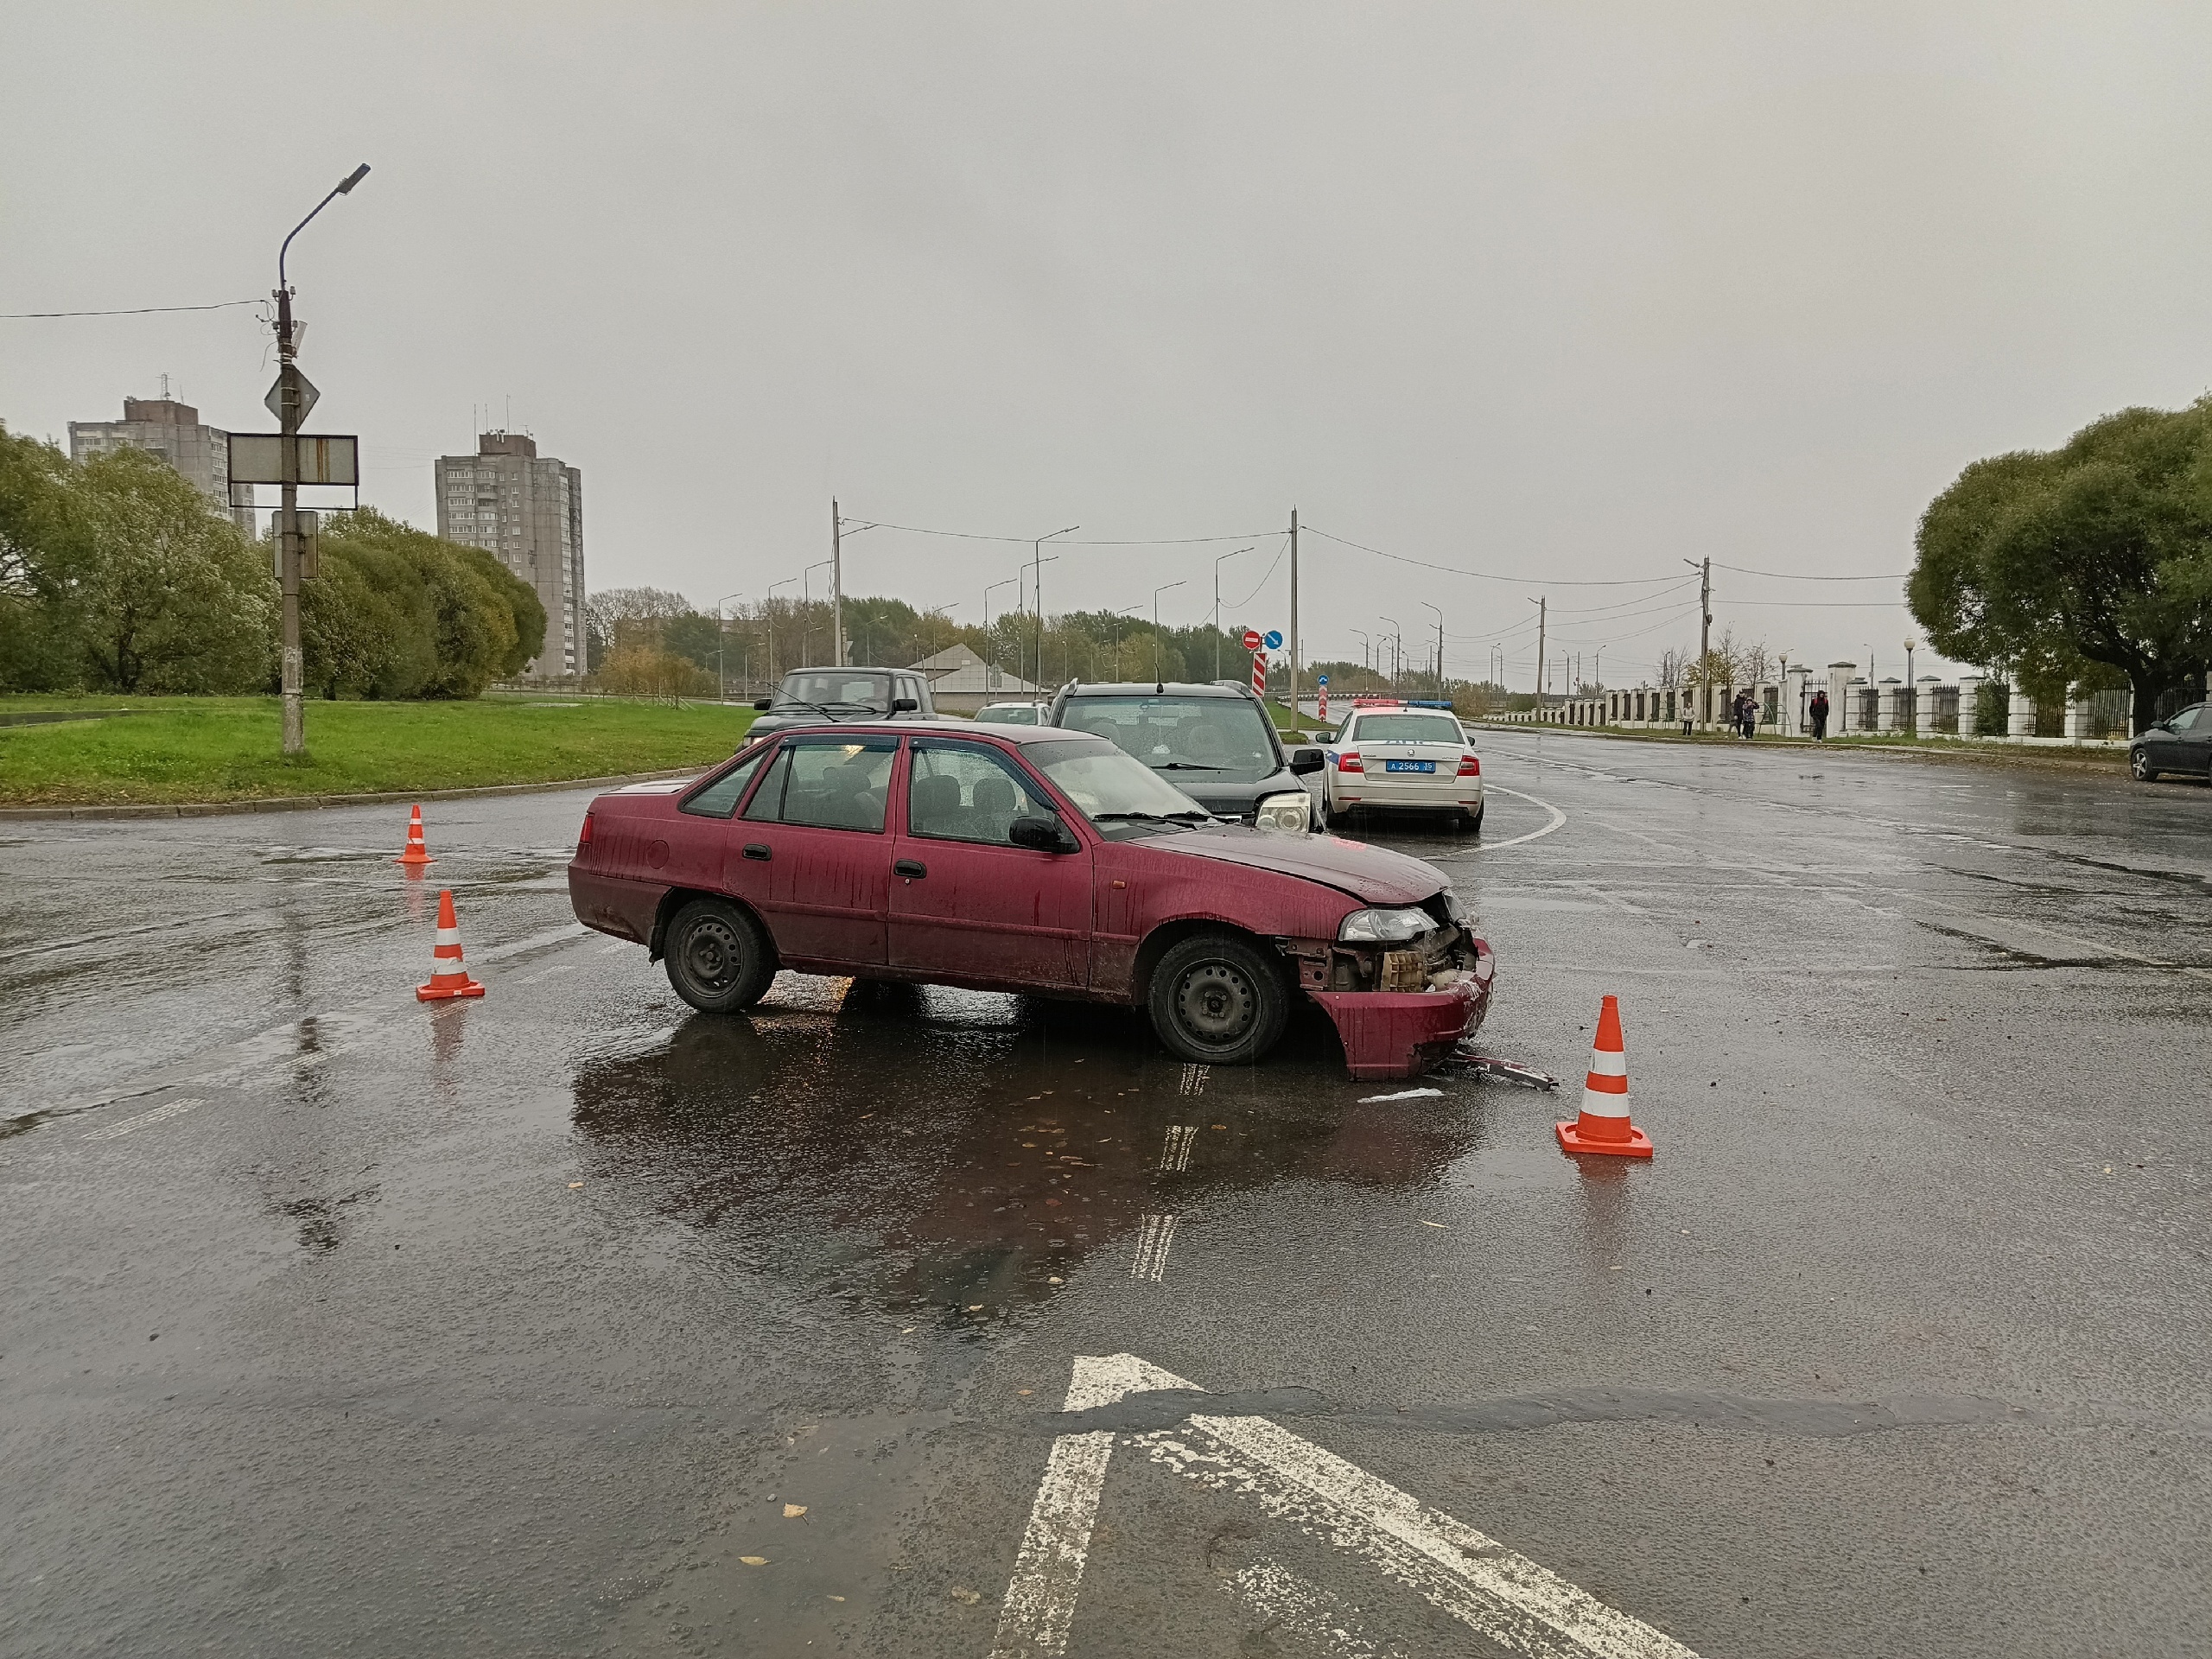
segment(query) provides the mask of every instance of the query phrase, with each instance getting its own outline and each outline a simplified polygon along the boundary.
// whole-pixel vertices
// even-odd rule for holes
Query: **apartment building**
[[[585,593],[581,471],[554,457],[539,457],[533,436],[504,432],[480,433],[476,454],[441,457],[435,462],[438,534],[443,538],[488,550],[536,590],[546,611],[547,628],[543,653],[524,671],[531,678],[572,677],[583,672],[585,654],[582,607]]]
[[[122,448],[134,448],[161,457],[205,494],[213,505],[232,518],[249,536],[256,532],[253,508],[234,506],[231,499],[228,432],[200,423],[197,408],[165,397],[154,399],[124,398],[122,420],[108,422],[70,422],[68,425],[71,459],[80,461]]]

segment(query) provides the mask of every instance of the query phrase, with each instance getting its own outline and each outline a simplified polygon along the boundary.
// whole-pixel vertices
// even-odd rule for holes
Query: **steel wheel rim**
[[[1176,988],[1174,1005],[1179,1022],[1185,1033],[1201,1046],[1217,1048],[1230,1046],[1248,1034],[1258,1015],[1258,999],[1248,979],[1228,963],[1217,961],[1196,964],[1183,976]]]
[[[718,994],[729,988],[738,977],[742,952],[734,928],[718,918],[705,918],[695,924],[689,931],[683,944],[683,959],[687,976],[704,993]]]

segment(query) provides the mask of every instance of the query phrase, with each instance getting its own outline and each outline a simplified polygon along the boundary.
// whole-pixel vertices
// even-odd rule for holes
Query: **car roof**
[[[1021,744],[1060,741],[1101,741],[1093,734],[1056,727],[982,726],[969,719],[938,716],[886,721],[800,723],[780,728],[767,735],[779,739],[810,734],[849,737],[855,734],[882,735],[969,735],[993,741]]]
[[[1249,699],[1249,694],[1240,688],[1209,683],[1168,682],[1072,683],[1065,689],[1068,696],[1175,696]]]

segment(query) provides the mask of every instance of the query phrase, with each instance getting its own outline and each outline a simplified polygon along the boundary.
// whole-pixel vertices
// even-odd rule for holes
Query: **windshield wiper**
[[[1212,822],[1215,816],[1198,808],[1163,814],[1141,810],[1120,810],[1087,814],[1093,823],[1135,821],[1169,823],[1187,821]]]
[[[1154,766],[1154,770],[1201,770],[1211,772],[1227,772],[1235,768],[1180,761],[1169,761]]]
[[[839,710],[857,710],[872,715],[880,713],[873,705],[855,702],[837,702],[825,704],[795,699],[779,701],[772,707],[771,713],[797,709],[812,710],[833,721],[840,719]]]

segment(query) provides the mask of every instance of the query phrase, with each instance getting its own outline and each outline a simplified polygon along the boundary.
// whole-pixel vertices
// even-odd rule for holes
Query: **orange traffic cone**
[[[420,1001],[483,996],[486,987],[471,978],[463,967],[463,953],[450,889],[440,891],[438,923],[434,953],[434,971],[429,982],[417,988],[416,995]]]
[[[410,817],[405,849],[402,855],[393,861],[404,867],[420,867],[434,861],[427,852],[420,806],[416,804],[410,808]]]
[[[1554,1131],[1563,1149],[1572,1153],[1599,1154],[1648,1159],[1654,1155],[1650,1139],[1631,1122],[1629,1112],[1629,1085],[1617,995],[1605,995],[1603,1002],[1580,1110],[1575,1123],[1556,1122]]]

